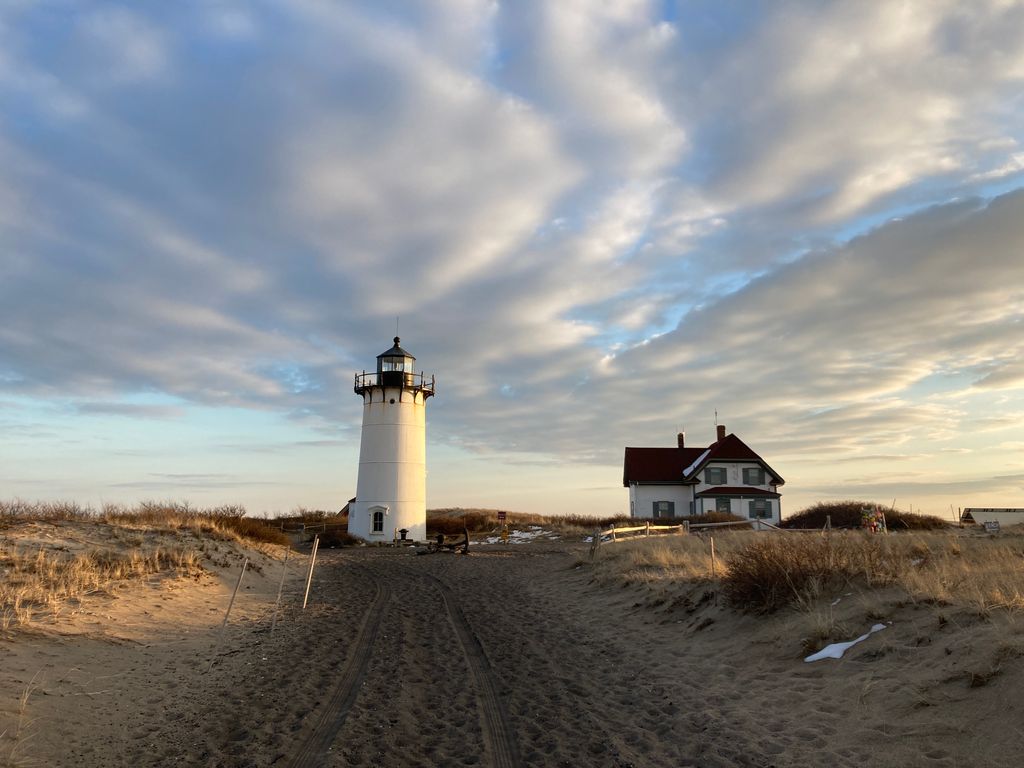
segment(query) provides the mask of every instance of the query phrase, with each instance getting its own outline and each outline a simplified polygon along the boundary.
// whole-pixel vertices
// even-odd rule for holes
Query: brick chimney
[[[685,432],[679,432],[677,436],[677,442],[678,448],[685,448]]]
[[[717,441],[722,441],[726,436],[726,429],[725,425],[719,424],[717,427]]]

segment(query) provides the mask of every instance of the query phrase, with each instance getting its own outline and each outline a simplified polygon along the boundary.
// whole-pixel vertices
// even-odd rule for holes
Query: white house
[[[640,518],[669,518],[703,514],[716,511],[777,524],[781,521],[781,494],[776,489],[785,482],[763,459],[734,434],[727,434],[724,425],[718,425],[716,442],[707,447],[685,447],[683,433],[679,433],[677,446],[673,448],[625,448],[623,485],[629,489],[630,516]]]

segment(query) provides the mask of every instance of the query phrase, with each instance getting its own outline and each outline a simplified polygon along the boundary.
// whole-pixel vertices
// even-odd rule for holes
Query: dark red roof
[[[707,448],[641,448],[627,447],[625,451],[623,485],[628,486],[631,482],[672,483],[696,483],[702,469],[711,461],[750,461],[760,463],[772,477],[775,485],[783,485],[785,481],[755,452],[734,434],[730,433]],[[687,469],[691,469],[688,474],[684,474]]]
[[[760,457],[732,432],[724,438],[711,446],[707,460],[744,460],[761,461]]]
[[[780,497],[779,493],[748,486],[736,487],[722,486],[708,489],[696,494],[697,497],[730,496],[757,496]]]
[[[630,482],[683,482],[685,470],[697,460],[705,450],[704,448],[645,448],[625,447],[623,486],[628,486]]]

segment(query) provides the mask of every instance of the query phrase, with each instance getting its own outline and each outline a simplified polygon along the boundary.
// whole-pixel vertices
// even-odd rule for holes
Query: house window
[[[708,467],[705,471],[705,482],[710,485],[721,485],[727,483],[727,470],[723,467]]]
[[[765,472],[763,468],[743,468],[743,481],[745,485],[761,485],[765,484]]]
[[[731,499],[727,497],[718,497],[716,500],[716,512],[720,512],[731,513]]]
[[[373,512],[372,527],[372,532],[376,533],[379,532],[383,532],[384,526],[384,512],[379,509]]]
[[[655,501],[653,504],[653,518],[669,518],[674,517],[674,501]]]
[[[770,500],[766,499],[749,500],[749,518],[753,519],[758,518],[770,518],[772,517]]]

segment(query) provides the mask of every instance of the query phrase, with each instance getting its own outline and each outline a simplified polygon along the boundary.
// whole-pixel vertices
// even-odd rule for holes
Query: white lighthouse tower
[[[364,404],[356,501],[350,506],[349,533],[369,541],[391,541],[397,530],[400,537],[421,541],[426,539],[426,516],[425,409],[427,399],[435,394],[434,376],[427,380],[423,373],[414,373],[415,358],[400,347],[400,339],[396,335],[393,347],[378,356],[376,373],[355,374],[355,392],[363,397]]]

